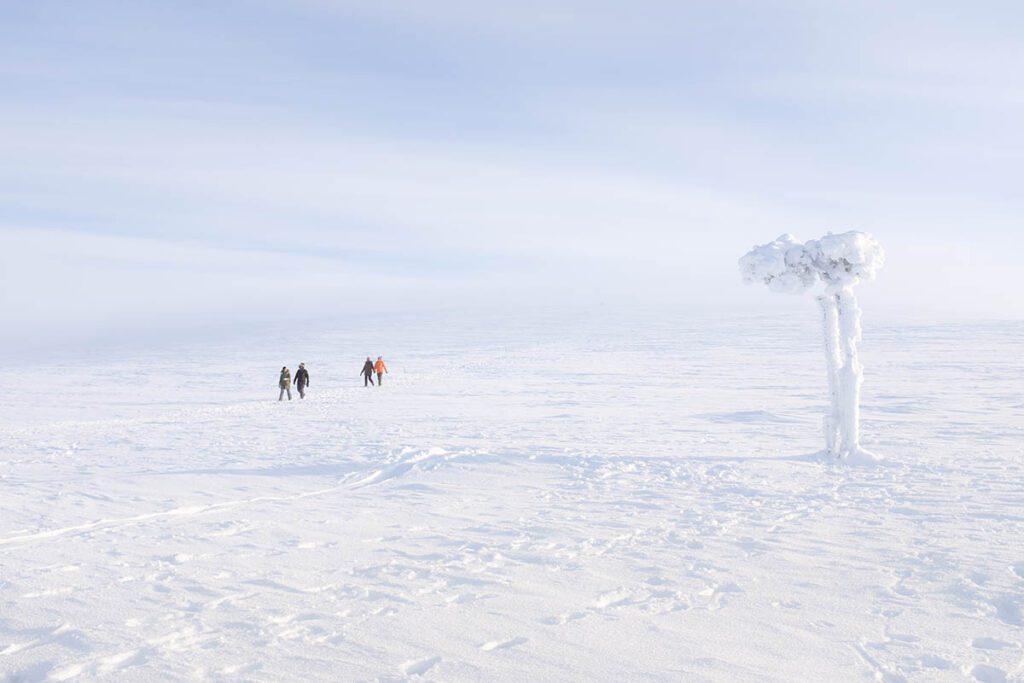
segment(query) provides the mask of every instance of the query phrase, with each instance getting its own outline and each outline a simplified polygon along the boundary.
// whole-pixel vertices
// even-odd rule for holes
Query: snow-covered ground
[[[243,342],[171,346],[112,358],[97,354],[4,370],[0,395],[0,671],[7,680],[430,680],[1024,681],[1024,324],[894,327],[865,322],[864,446],[887,459],[877,468],[831,467],[805,457],[821,447],[826,379],[816,320],[802,326],[751,320],[596,326],[375,327],[368,319],[360,331],[304,336],[300,331]],[[277,403],[276,371],[302,360],[313,376],[308,400]],[[364,389],[357,374],[365,355],[383,353],[392,368],[382,388]]]

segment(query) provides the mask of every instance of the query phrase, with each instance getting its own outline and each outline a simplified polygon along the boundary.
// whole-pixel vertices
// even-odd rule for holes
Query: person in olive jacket
[[[285,365],[280,372],[279,385],[280,390],[279,397],[279,401],[283,400],[283,396],[287,391],[288,399],[292,401],[291,388],[291,375],[289,370]]]
[[[309,375],[303,363],[299,363],[299,366],[295,374],[294,381],[301,400],[305,398],[305,390],[309,385]]]
[[[374,382],[372,376],[374,372],[374,364],[370,357],[367,357],[362,370],[361,373],[364,377],[364,387],[369,386],[373,386]]]

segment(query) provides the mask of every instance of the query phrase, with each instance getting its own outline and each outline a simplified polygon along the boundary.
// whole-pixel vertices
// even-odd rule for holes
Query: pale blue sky
[[[1017,2],[411,2],[252,1],[206,2],[39,2],[0,4],[0,310],[24,341],[53,334],[84,339],[92,330],[258,321],[279,308],[292,316],[491,307],[585,310],[591,306],[732,312],[793,304],[741,286],[734,261],[752,245],[791,231],[804,240],[830,230],[863,229],[875,233],[890,254],[879,281],[863,289],[864,302],[893,317],[1024,317],[1016,287],[1020,277],[1024,92],[1023,7]]]

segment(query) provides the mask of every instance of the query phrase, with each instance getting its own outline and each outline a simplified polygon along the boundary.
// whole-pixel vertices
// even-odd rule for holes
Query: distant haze
[[[219,3],[43,2],[0,5],[0,309],[8,348],[209,325],[247,325],[314,318],[445,312],[617,309],[731,314],[789,309],[793,303],[741,283],[735,261],[752,247],[784,233],[818,235],[855,229],[873,233],[887,251],[886,269],[858,292],[866,315],[938,320],[1024,317],[1024,298],[1018,294],[1024,238],[1020,169],[1024,158],[1024,46],[1019,35],[1024,9],[1019,3],[885,2],[381,2],[237,0]]]

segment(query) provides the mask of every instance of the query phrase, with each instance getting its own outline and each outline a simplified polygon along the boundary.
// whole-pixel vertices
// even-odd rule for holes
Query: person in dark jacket
[[[280,390],[279,397],[279,401],[283,400],[283,396],[287,391],[288,399],[292,400],[291,389],[291,385],[292,381],[289,369],[285,365],[280,372],[279,385]]]
[[[364,387],[375,385],[372,376],[374,372],[374,364],[370,357],[367,357],[361,373],[364,377]]]
[[[305,368],[304,363],[300,363],[295,375],[294,380],[296,387],[301,399],[304,399],[305,395],[305,390],[309,385],[309,376],[308,372]]]

